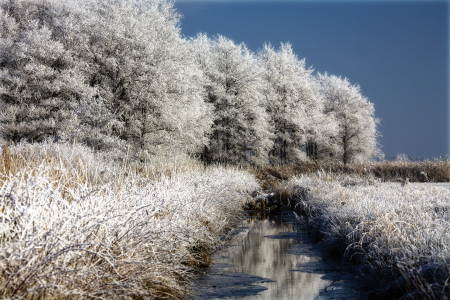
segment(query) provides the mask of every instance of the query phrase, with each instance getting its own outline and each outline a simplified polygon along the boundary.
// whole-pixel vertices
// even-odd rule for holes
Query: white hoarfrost
[[[194,60],[187,41],[180,36],[179,16],[174,9],[172,2],[161,0],[138,1],[112,0],[72,0],[66,1],[42,0],[0,0],[0,48],[2,69],[0,73],[0,121],[2,138],[18,142],[22,139],[40,142],[47,137],[74,138],[99,149],[124,148],[118,140],[125,141],[130,145],[130,152],[137,155],[141,160],[148,156],[177,152],[195,154],[209,142],[205,133],[209,132],[212,120],[210,106],[204,102],[204,77]],[[94,123],[90,113],[97,110],[101,111]]]
[[[347,78],[343,79],[334,75],[329,75],[325,74],[318,74],[316,78],[319,85],[319,90],[325,100],[324,113],[335,120],[335,124],[337,131],[331,140],[332,147],[329,149],[329,153],[334,160],[342,161],[345,164],[353,162],[360,162],[369,160],[376,156],[383,157],[377,141],[379,134],[377,127],[379,120],[374,117],[374,106],[367,98],[362,95],[359,85],[352,85]]]
[[[293,51],[291,44],[281,44],[278,51],[266,44],[258,54],[258,60],[266,85],[263,85],[263,93],[271,124],[274,128],[275,135],[273,148],[270,152],[270,159],[273,164],[294,163],[306,159],[306,155],[314,159],[318,158],[317,144],[323,145],[329,141],[335,130],[333,132],[334,119],[325,117],[323,110],[324,103],[323,98],[318,89],[315,78],[312,74],[313,70],[305,67],[305,59],[299,60]]]
[[[312,75],[313,70],[305,67],[305,60],[298,60],[290,44],[282,44],[278,51],[266,44],[257,56],[243,44],[236,44],[226,37],[218,36],[211,39],[202,34],[190,40],[181,37],[179,16],[172,1],[162,0],[0,0],[0,138],[18,143],[23,139],[29,142],[40,142],[50,137],[60,140],[76,140],[100,151],[114,152],[115,157],[127,154],[136,161],[147,162],[156,158],[180,155],[202,155],[203,161],[249,165],[294,163],[311,158],[315,160],[339,160],[347,163],[369,159],[379,153],[373,105],[360,92],[360,88],[336,76]]]
[[[426,257],[437,262],[450,262],[450,184],[440,184],[416,183],[409,184],[393,183],[382,183],[375,180],[364,180],[354,177],[337,177],[323,172],[316,175],[304,176],[291,179],[290,184],[310,188],[310,195],[307,200],[301,203],[305,211],[310,211],[318,219],[323,233],[330,238],[337,237],[345,237],[349,246],[350,253],[356,252],[363,255],[365,261],[371,263],[388,263],[382,258],[387,252],[399,259],[410,259],[414,260]]]
[[[272,132],[269,122],[262,90],[265,83],[262,78],[261,70],[253,53],[243,44],[237,45],[231,40],[219,35],[213,39],[209,39],[206,35],[200,34],[191,41],[197,63],[203,71],[208,79],[205,86],[206,92],[204,99],[214,107],[214,120],[209,146],[204,153],[205,159],[209,161],[246,165],[253,165],[264,164],[268,162],[268,153],[272,146]]]
[[[185,292],[182,281],[188,277],[189,263],[196,260],[195,251],[200,244],[210,249],[219,241],[219,237],[233,221],[250,191],[258,188],[258,184],[253,176],[238,170],[215,167],[204,170],[202,166],[177,166],[178,170],[155,170],[147,177],[136,175],[131,169],[125,172],[103,164],[93,153],[83,146],[45,143],[38,145],[23,144],[8,149],[12,158],[22,155],[46,162],[26,166],[16,173],[0,174],[0,287],[3,297],[26,298],[34,294],[59,297],[80,296],[87,298],[136,297],[177,297]]]

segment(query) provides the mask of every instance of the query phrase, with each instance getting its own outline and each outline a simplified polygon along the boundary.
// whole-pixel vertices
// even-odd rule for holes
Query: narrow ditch
[[[229,245],[220,250],[212,256],[212,265],[197,277],[196,299],[330,299],[360,299],[359,294],[352,288],[352,278],[355,276],[340,263],[322,259],[322,252],[319,245],[314,242],[306,233],[299,228],[294,213],[286,212],[269,213],[261,212],[246,212],[242,221],[237,227]]]

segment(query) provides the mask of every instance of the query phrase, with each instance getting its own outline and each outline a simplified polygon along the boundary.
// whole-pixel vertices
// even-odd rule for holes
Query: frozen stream
[[[267,214],[264,218],[253,215],[249,215],[245,218],[230,245],[213,255],[213,265],[197,278],[197,299],[341,299],[359,299],[358,295],[351,287],[351,275],[328,263],[323,262],[320,258],[320,252],[307,235],[296,231],[293,226],[295,219],[292,213]]]

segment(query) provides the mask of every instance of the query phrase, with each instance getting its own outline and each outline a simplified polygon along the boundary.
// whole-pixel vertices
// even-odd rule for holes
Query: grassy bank
[[[370,299],[441,299],[450,296],[450,185],[425,183],[401,184],[395,180],[408,178],[412,181],[445,181],[449,161],[419,162],[385,162],[350,166],[307,163],[297,166],[269,167],[247,170],[235,168],[207,167],[188,159],[142,164],[132,163],[125,157],[120,161],[107,158],[106,154],[96,153],[81,145],[45,142],[38,144],[21,144],[2,147],[0,158],[0,297],[12,299],[111,299],[180,299],[188,297],[191,286],[190,279],[196,267],[209,265],[209,252],[220,244],[220,239],[230,228],[251,192],[262,189],[273,192],[273,198],[279,199],[280,204],[294,203],[301,218],[327,247],[329,255],[356,263],[369,283],[366,295]],[[389,176],[376,176],[374,169]]]
[[[415,183],[411,184],[391,183],[383,183],[378,179],[368,178],[319,172],[314,175],[297,176],[290,179],[288,183],[292,191],[299,187],[307,188],[308,192],[302,196],[297,207],[300,218],[325,245],[329,255],[336,258],[342,257],[359,265],[361,273],[369,287],[366,294],[368,299],[428,299],[450,299],[450,184]]]
[[[127,164],[126,160],[117,164],[106,161],[84,146],[48,142],[39,144],[21,144],[2,148],[0,159],[0,297],[13,299],[174,299],[187,297],[189,290],[189,281],[193,267],[209,264],[208,251],[216,246],[223,234],[235,219],[250,191],[258,189],[258,183],[252,175],[237,169],[216,167],[206,168],[192,161],[141,166]]]

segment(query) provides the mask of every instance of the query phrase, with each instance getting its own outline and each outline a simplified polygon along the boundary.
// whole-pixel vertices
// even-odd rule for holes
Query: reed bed
[[[449,299],[450,292],[450,184],[410,183],[383,183],[378,179],[318,172],[314,175],[304,175],[291,178],[289,184],[293,190],[298,186],[307,188],[308,192],[299,203],[297,207],[301,220],[310,226],[327,247],[329,254],[339,257],[344,257],[362,266],[361,271],[372,283],[369,299],[397,299],[403,296],[407,299]]]
[[[419,161],[388,161],[368,162],[349,164],[346,165],[338,162],[320,162],[306,161],[296,164],[272,166],[261,166],[251,171],[257,178],[261,180],[265,189],[270,190],[276,187],[280,182],[288,179],[294,176],[299,176],[303,174],[313,175],[319,172],[325,172],[340,175],[345,175],[363,177],[372,177],[380,179],[383,182],[398,182],[399,180],[408,178],[410,182],[450,182],[450,160],[447,158]]]
[[[216,167],[205,168],[192,162],[160,166],[145,166],[108,163],[101,159],[98,155],[82,145],[45,142],[38,144],[21,144],[14,146],[4,146],[0,160],[0,297],[10,299],[179,299],[189,296],[190,278],[194,267],[209,264],[209,251],[219,243],[221,237],[230,227],[248,196],[248,192],[259,188],[257,181],[252,175],[237,169]]]

